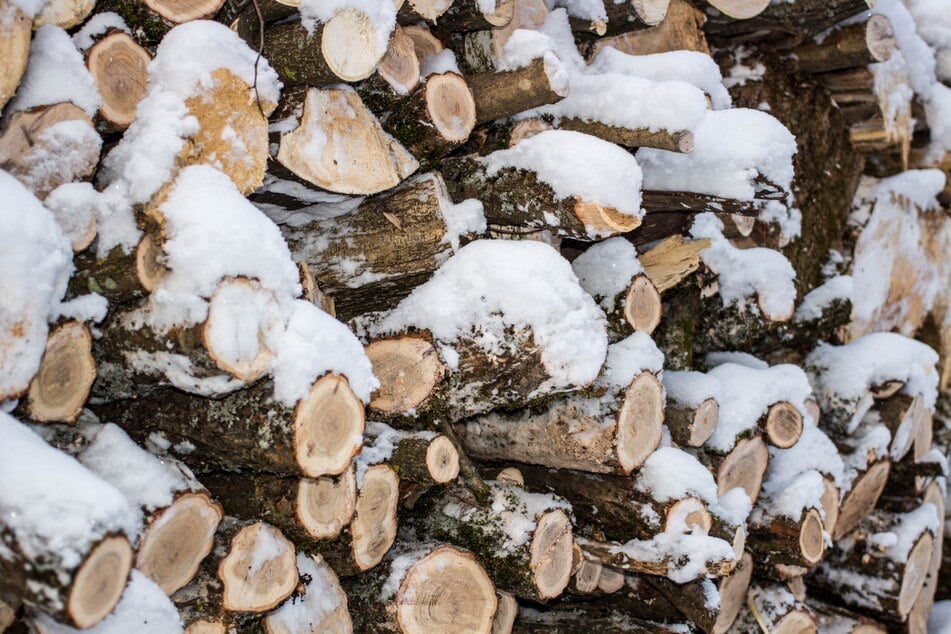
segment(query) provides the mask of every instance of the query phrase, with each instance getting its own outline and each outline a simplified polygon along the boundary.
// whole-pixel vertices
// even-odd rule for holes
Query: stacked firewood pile
[[[947,210],[951,139],[951,15],[926,0],[710,0],[234,0],[0,0],[0,632],[405,632],[925,632],[939,588],[944,530],[951,364],[951,219]]]

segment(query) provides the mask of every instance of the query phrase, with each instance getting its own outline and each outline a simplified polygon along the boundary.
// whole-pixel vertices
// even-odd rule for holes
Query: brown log
[[[903,394],[896,394],[877,403],[875,409],[881,421],[890,431],[892,440],[889,449],[890,457],[894,460],[901,460],[910,452],[922,422],[923,399],[919,394],[914,397]]]
[[[562,499],[549,495],[525,493],[519,486],[496,482],[490,484],[490,500],[487,506],[480,506],[468,489],[435,490],[416,504],[411,522],[421,536],[454,544],[472,551],[498,587],[522,598],[544,601],[559,596],[569,582],[573,565],[572,525],[566,511],[569,507]],[[513,537],[508,527],[510,522],[531,523],[530,536],[526,539]]]
[[[510,634],[513,630],[514,625],[519,613],[519,605],[516,599],[512,594],[502,591],[497,591],[498,606],[493,621],[492,630],[492,634]]]
[[[76,297],[89,293],[97,293],[107,298],[113,307],[143,299],[156,287],[166,271],[160,260],[165,255],[150,236],[146,234],[132,253],[125,253],[121,246],[117,246],[101,257],[89,250],[82,252],[75,257],[75,271],[70,280],[68,296]]]
[[[88,325],[74,321],[67,321],[50,330],[39,369],[31,382],[22,409],[25,416],[37,422],[62,422],[75,423],[89,395],[98,370],[92,354],[92,336]]]
[[[669,567],[678,561],[666,553],[656,553],[649,559],[640,559],[625,552],[624,545],[610,542],[602,542],[578,537],[576,541],[582,551],[585,558],[603,565],[628,572],[659,576],[664,576],[668,574]],[[731,554],[730,558],[714,558],[706,561],[706,574],[710,576],[723,576],[731,573],[737,563]]]
[[[711,398],[705,399],[699,406],[693,407],[680,405],[670,400],[669,395],[665,409],[665,424],[670,432],[673,440],[679,445],[684,445],[692,447],[701,447],[714,432],[717,424],[719,407],[717,401]]]
[[[889,19],[881,15],[872,15],[867,22],[851,25],[835,31],[820,42],[807,45],[794,50],[800,68],[809,73],[817,73],[856,67],[865,67],[869,64],[888,60],[897,46]]]
[[[733,488],[742,487],[754,504],[759,497],[765,472],[768,464],[769,454],[766,444],[758,434],[739,440],[729,452],[722,454],[711,451],[707,448],[684,448],[712,471],[718,488],[718,495],[722,496]]]
[[[666,18],[670,0],[625,0],[621,2],[611,2],[605,3],[606,20],[588,20],[571,16],[570,23],[574,32],[596,36],[615,35],[652,27],[661,23]]]
[[[703,12],[697,9],[688,0],[670,0],[666,16],[657,26],[597,39],[584,48],[584,55],[589,61],[595,58],[600,50],[608,46],[632,55],[645,55],[680,50],[692,50],[706,53],[710,52],[703,30],[703,26],[707,19]]]
[[[356,632],[401,632],[407,634],[450,634],[455,632],[490,633],[498,602],[494,585],[484,569],[472,554],[449,545],[431,544],[419,545],[407,543],[401,551],[391,552],[379,568],[358,578],[344,581]]]
[[[513,630],[513,634],[572,634],[586,630],[603,634],[670,634],[681,631],[683,627],[689,627],[684,623],[663,624],[634,617],[627,611],[616,609],[609,604],[571,604],[545,611],[529,608],[520,611],[520,616]]]
[[[432,169],[438,161],[467,140],[477,121],[476,102],[465,78],[453,72],[428,75],[425,81],[416,91],[400,102],[384,121],[384,129],[403,144],[419,162],[422,169]]]
[[[724,15],[737,20],[746,20],[755,17],[763,12],[769,5],[768,0],[707,0],[708,3],[719,11]]]
[[[406,25],[402,27],[403,32],[413,41],[415,54],[419,65],[421,66],[429,59],[440,52],[445,48],[442,42],[427,28],[423,26],[414,24],[415,25]],[[412,0],[408,0],[404,7],[412,5]]]
[[[111,128],[121,130],[127,128],[135,118],[137,105],[145,94],[148,81],[147,67],[152,58],[148,51],[142,47],[129,35],[120,31],[113,31],[97,41],[86,53],[86,65],[95,80],[102,100],[99,115]]]
[[[219,400],[195,397],[174,390],[158,390],[134,400],[103,405],[98,410],[135,437],[143,438],[154,432],[166,437],[174,444],[188,440],[196,449],[183,458],[189,466],[204,472],[215,466],[230,468],[241,466],[290,475],[313,477],[343,473],[359,449],[364,425],[363,405],[354,395],[345,377],[329,374],[315,381],[309,395],[292,408],[272,400],[273,386],[270,381],[262,381]]]
[[[414,25],[420,22],[426,21],[435,23],[452,6],[453,0],[406,0],[399,9],[397,16],[398,21],[402,24],[409,25]]]
[[[514,0],[513,18],[503,26],[483,30],[453,33],[448,35],[447,41],[456,53],[459,65],[466,75],[488,72],[497,70],[502,59],[504,46],[513,32],[518,29],[539,30],[549,13],[548,5],[542,0]],[[442,50],[442,44],[438,50]]]
[[[11,0],[4,0],[0,5],[0,58],[5,60],[0,73],[0,111],[4,107],[16,91],[26,69],[32,32],[32,20]]]
[[[934,504],[939,520],[927,573],[922,589],[914,603],[903,630],[911,634],[925,634],[928,630],[929,617],[934,606],[942,563],[943,546],[945,526],[945,508],[943,488],[939,483],[933,482],[925,491],[922,497],[922,502]]]
[[[458,451],[450,438],[444,435],[431,432],[409,432],[396,430],[384,424],[372,422],[367,425],[365,451],[371,456],[367,458],[357,458],[361,468],[384,461],[399,475],[400,481],[417,486],[417,490],[450,483],[460,474],[460,457]]]
[[[519,69],[494,72],[485,72],[468,76],[466,80],[472,93],[476,111],[476,126],[498,119],[510,117],[533,108],[558,102],[568,94],[568,85],[566,72],[561,62],[553,55],[546,55]]]
[[[338,193],[364,195],[375,193],[394,187],[418,168],[418,163],[398,141],[385,132],[374,115],[363,105],[358,94],[348,89],[341,88],[307,89],[299,127],[282,136],[277,157],[278,162],[298,177],[322,189]]]
[[[711,16],[705,28],[710,37],[727,38],[736,42],[746,42],[768,40],[771,46],[781,49],[787,49],[802,45],[824,31],[852,16],[867,10],[870,5],[864,0],[808,0],[804,2],[771,4],[759,2],[766,9],[748,19],[737,20],[727,16]],[[742,3],[746,0],[737,0]]]
[[[46,24],[53,24],[65,30],[69,30],[82,24],[94,9],[96,3],[92,0],[50,0],[44,4],[34,19],[34,29]]]
[[[806,508],[797,520],[781,515],[770,516],[764,513],[763,517],[751,523],[747,546],[758,564],[764,567],[779,565],[800,567],[808,569],[813,567],[821,561],[825,553],[824,526],[818,509]]]
[[[604,394],[588,397],[571,396],[551,402],[548,407],[537,412],[523,412],[512,414],[495,413],[478,418],[458,429],[466,454],[482,460],[505,460],[598,473],[614,473],[627,474],[644,462],[660,441],[663,419],[663,387],[653,374],[645,372],[638,375],[627,388],[608,388]]]

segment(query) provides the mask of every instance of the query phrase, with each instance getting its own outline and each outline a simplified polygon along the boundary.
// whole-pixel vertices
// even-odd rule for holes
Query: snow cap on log
[[[572,267],[583,289],[598,301],[605,311],[613,309],[614,298],[620,293],[626,291],[633,278],[644,271],[637,257],[637,251],[631,242],[621,237],[614,237],[603,241],[592,246],[572,261]]]
[[[687,155],[648,148],[638,150],[637,157],[644,171],[644,188],[668,191],[687,191],[749,201],[756,199],[764,189],[774,196],[778,192],[790,192],[794,172],[792,159],[797,150],[795,138],[783,124],[769,114],[751,109],[737,108],[726,110],[708,111],[693,129],[694,141],[693,151]]]
[[[90,18],[72,37],[74,44],[80,51],[84,52],[91,48],[99,38],[112,30],[117,30],[132,36],[131,31],[123,18],[116,13],[111,11],[106,11],[97,14]]]
[[[325,29],[344,11],[353,15],[347,20],[355,20],[357,24],[364,24],[360,34],[367,40],[359,45],[370,45],[374,55],[379,59],[385,55],[390,38],[396,24],[396,7],[394,2],[383,0],[302,0],[299,4],[302,25],[312,34],[318,22],[324,24]],[[344,46],[347,36],[353,37],[354,33],[347,29],[337,34],[333,33],[333,26],[330,34],[324,31],[323,38],[333,38],[337,46]],[[349,46],[356,46],[352,40]]]
[[[613,47],[608,46],[600,50],[589,66],[590,71],[598,73],[612,73],[629,75],[655,81],[665,81],[676,80],[691,84],[704,92],[711,99],[714,109],[721,110],[731,107],[731,97],[722,82],[721,70],[710,55],[697,51],[680,50],[646,55],[632,55],[619,51]]]
[[[274,611],[265,617],[265,630],[270,633],[281,634],[331,632],[339,634],[349,634],[353,630],[346,596],[335,573],[319,554],[311,555],[297,553],[297,566],[301,581],[297,591]]]
[[[531,329],[553,388],[589,384],[596,378],[607,353],[607,340],[604,319],[592,298],[582,290],[569,264],[554,249],[542,243],[495,240],[479,240],[463,247],[440,268],[429,282],[417,288],[378,324],[370,329],[377,335],[394,334],[409,329],[425,329],[431,332],[445,354],[456,341],[471,336],[486,352],[498,353],[507,328]]]
[[[102,104],[94,79],[86,68],[83,58],[70,37],[63,29],[53,25],[45,25],[38,29],[31,44],[28,65],[19,88],[7,108],[8,118],[10,113],[66,102],[72,103],[83,109],[91,118]]]
[[[710,471],[692,456],[674,447],[661,447],[653,452],[641,466],[635,479],[634,489],[648,493],[659,502],[696,496],[708,504],[715,504],[717,500],[717,488]]]
[[[0,236],[0,293],[4,298],[0,310],[0,401],[20,395],[27,389],[40,364],[47,338],[48,328],[47,320],[56,315],[73,269],[71,248],[51,214],[26,188],[6,172],[0,171],[0,224],[4,229]]]

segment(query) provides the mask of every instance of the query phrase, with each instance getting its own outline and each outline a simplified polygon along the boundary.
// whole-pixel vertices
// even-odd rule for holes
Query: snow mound
[[[628,289],[633,278],[644,271],[637,257],[636,249],[630,241],[621,237],[616,237],[594,244],[572,262],[572,267],[583,289],[598,301],[604,310],[613,310],[615,297]]]

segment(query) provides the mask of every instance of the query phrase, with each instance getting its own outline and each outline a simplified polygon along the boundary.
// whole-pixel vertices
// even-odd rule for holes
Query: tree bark
[[[865,0],[808,0],[804,2],[796,2],[794,6],[787,3],[773,4],[751,19],[735,20],[725,15],[710,17],[705,27],[706,33],[715,39],[728,39],[733,42],[769,41],[770,46],[780,49],[787,49],[802,45],[824,31],[852,16],[867,10],[869,6]]]
[[[468,76],[466,80],[472,93],[476,110],[476,125],[480,125],[499,119],[510,117],[533,108],[558,102],[568,95],[568,84],[563,65],[556,57],[546,55],[531,62],[526,66],[515,70],[492,72],[485,72]]]

